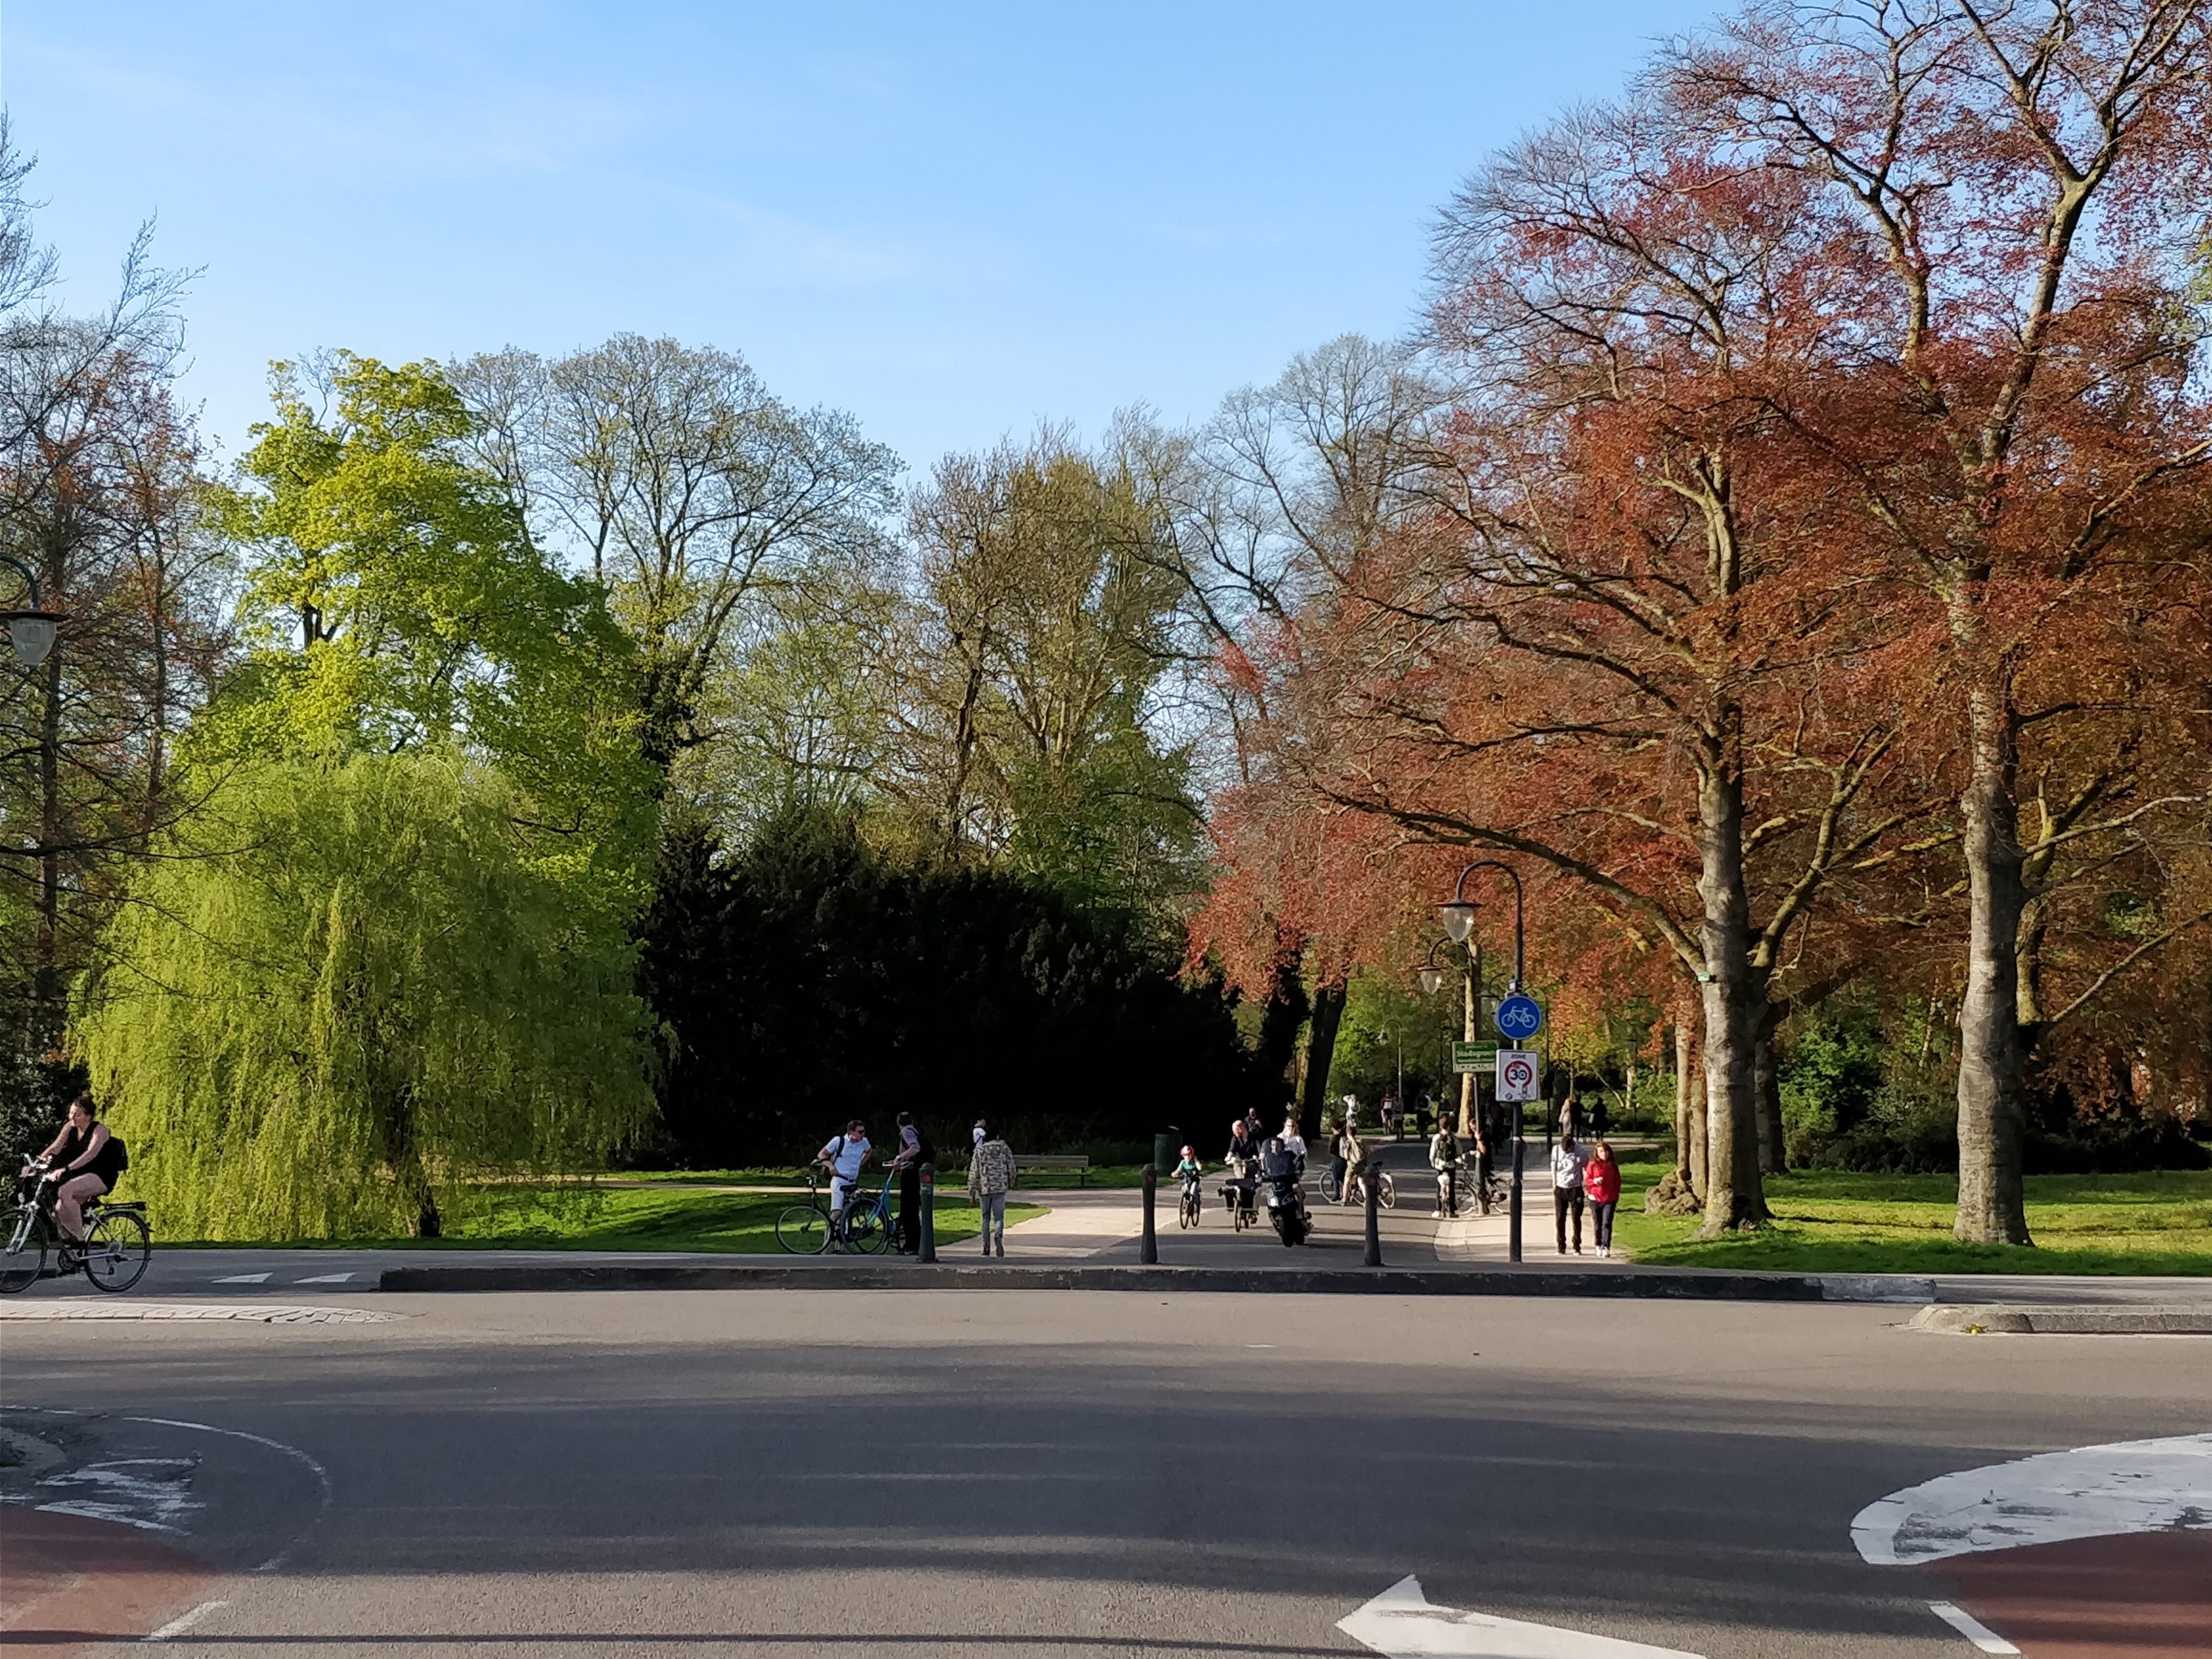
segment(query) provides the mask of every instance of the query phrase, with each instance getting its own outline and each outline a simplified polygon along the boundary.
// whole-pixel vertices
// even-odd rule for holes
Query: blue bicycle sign
[[[1516,994],[1504,998],[1498,1003],[1493,1021],[1501,1034],[1519,1042],[1534,1036],[1542,1027],[1543,1015],[1539,1005],[1530,997]]]

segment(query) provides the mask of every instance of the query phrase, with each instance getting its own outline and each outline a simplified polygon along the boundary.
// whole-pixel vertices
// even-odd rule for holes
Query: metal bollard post
[[[937,1260],[933,1221],[933,1202],[935,1169],[933,1164],[925,1163],[921,1167],[921,1202],[919,1259],[921,1262],[933,1262]]]
[[[1509,1232],[1509,1259],[1514,1264],[1522,1261],[1522,1207],[1525,1139],[1522,1106],[1516,1102],[1514,1106],[1512,1176],[1511,1179]]]
[[[1364,1167],[1364,1266],[1377,1267],[1383,1266],[1379,1237],[1379,1181],[1374,1164],[1370,1159]]]
[[[1155,1221],[1157,1170],[1155,1165],[1149,1164],[1143,1168],[1143,1209],[1140,1263],[1146,1265],[1156,1265],[1158,1260]]]

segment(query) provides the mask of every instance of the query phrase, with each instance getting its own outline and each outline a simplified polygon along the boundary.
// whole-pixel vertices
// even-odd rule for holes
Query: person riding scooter
[[[1260,1159],[1260,1176],[1270,1218],[1285,1246],[1302,1243],[1311,1226],[1304,1198],[1301,1162],[1279,1135],[1267,1141]]]

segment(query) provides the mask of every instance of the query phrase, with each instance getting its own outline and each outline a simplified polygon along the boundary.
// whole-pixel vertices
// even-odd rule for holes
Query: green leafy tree
[[[1028,445],[946,459],[912,506],[917,593],[899,657],[908,668],[898,768],[888,784],[939,847],[1046,880],[1083,902],[1158,914],[1200,885],[1199,811],[1192,799],[1189,750],[1160,737],[1182,584],[1172,564],[1173,527],[1125,456],[1083,453],[1062,434],[1047,430]]]
[[[635,650],[592,582],[568,576],[537,548],[506,485],[470,458],[476,421],[438,368],[419,363],[396,368],[339,353],[323,378],[322,407],[308,377],[280,364],[275,384],[276,420],[258,427],[227,514],[230,528],[250,549],[241,616],[253,653],[196,726],[190,751],[203,760],[276,755],[319,758],[455,744],[495,760],[526,794],[517,811],[536,829],[544,854],[577,868],[641,866],[650,831],[650,775],[639,757],[634,689]]]
[[[266,762],[234,776],[201,826],[201,845],[168,844],[148,868],[133,904],[109,932],[107,959],[80,986],[75,1026],[80,1049],[132,1151],[134,1189],[155,1202],[166,1231],[204,1237],[285,1237],[439,1232],[441,1194],[482,1171],[572,1168],[597,1162],[641,1134],[651,1121],[647,1013],[631,989],[633,949],[622,927],[572,902],[571,887],[526,854],[520,793],[495,769],[443,748],[330,763]],[[215,835],[228,838],[222,856],[204,856]]]

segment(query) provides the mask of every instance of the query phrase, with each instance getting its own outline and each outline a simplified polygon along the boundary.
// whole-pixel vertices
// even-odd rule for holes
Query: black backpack
[[[110,1141],[115,1149],[116,1171],[118,1176],[129,1169],[130,1162],[126,1144],[121,1138],[114,1135],[111,1132]]]

